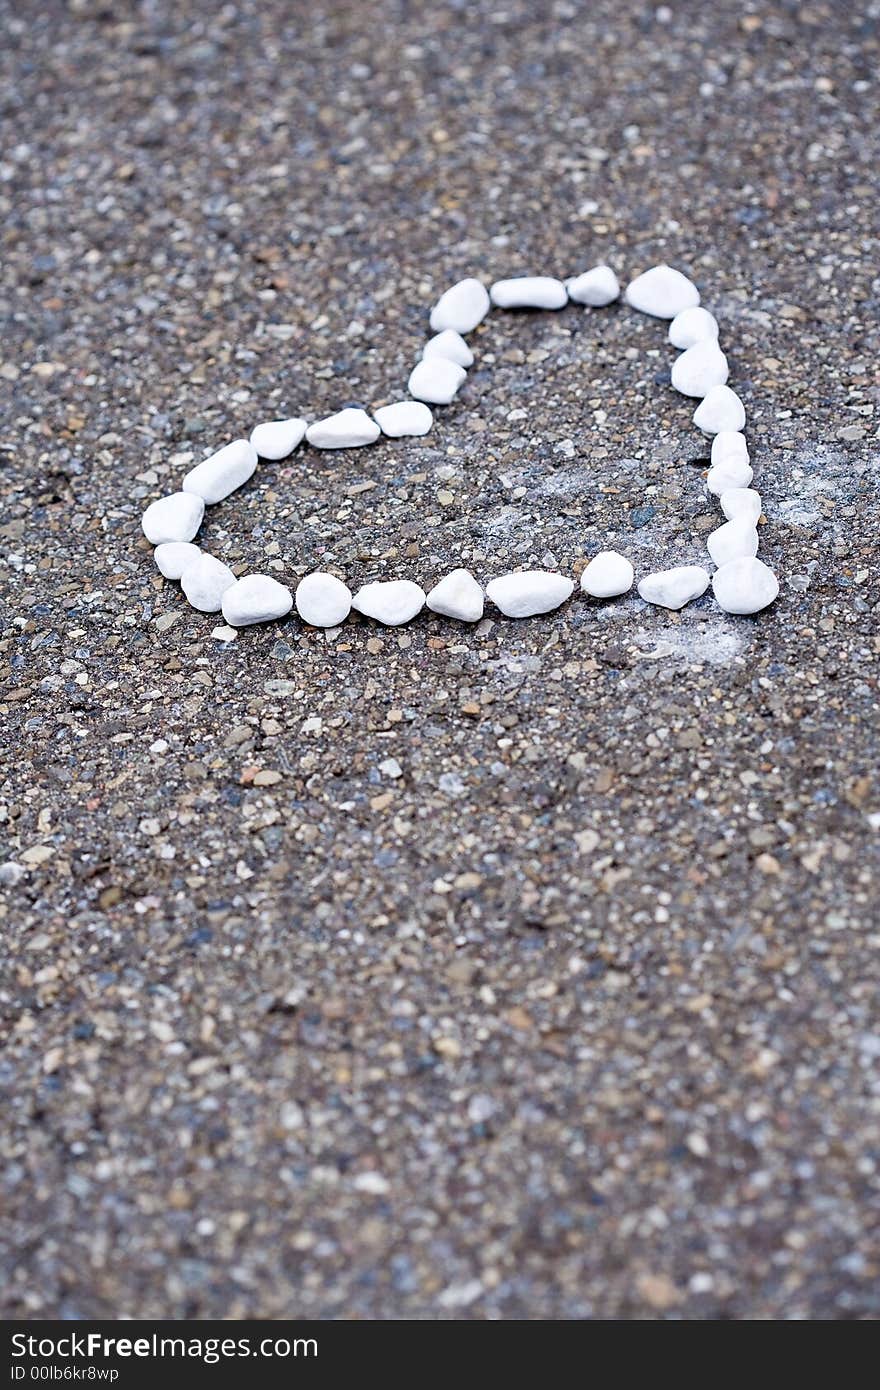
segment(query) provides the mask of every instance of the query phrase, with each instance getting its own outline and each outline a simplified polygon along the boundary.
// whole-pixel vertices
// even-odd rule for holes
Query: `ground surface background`
[[[452,2],[444,4],[61,4],[3,6],[2,305],[2,815],[8,861],[3,897],[2,1309],[7,1316],[862,1317],[880,1314],[877,732],[878,5]],[[549,618],[468,629],[429,616],[396,633],[358,620],[330,638],[289,621],[223,644],[154,569],[138,517],[197,458],[265,418],[399,398],[437,293],[463,274],[576,273],[605,258],[625,277],[663,259],[692,272],[721,321],[765,503],[763,553],[782,575],[779,603],[756,621],[724,617],[708,597],[674,616],[630,598],[598,608],[579,598]],[[698,558],[718,512],[704,493],[705,449],[669,379],[663,326],[617,308],[492,317],[474,337],[479,364],[429,437],[330,456],[304,450],[210,514],[202,537],[219,555],[292,581],[321,562],[350,578],[435,577],[463,562],[485,580],[514,566],[554,563],[576,575],[594,550],[616,544],[646,569]]]

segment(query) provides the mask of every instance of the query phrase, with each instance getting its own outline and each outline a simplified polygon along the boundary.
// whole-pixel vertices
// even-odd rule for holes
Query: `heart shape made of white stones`
[[[194,466],[183,479],[181,490],[150,503],[141,522],[162,575],[179,582],[190,605],[203,613],[223,613],[229,638],[241,627],[285,618],[294,606],[306,625],[333,629],[345,621],[352,609],[385,625],[397,626],[413,619],[425,606],[437,614],[471,624],[482,618],[486,597],[507,617],[524,618],[550,612],[573,596],[575,580],[551,570],[519,570],[490,580],[484,589],[469,571],[459,568],[441,578],[427,593],[411,579],[367,582],[353,595],[341,578],[325,570],[301,578],[295,593],[268,574],[246,574],[239,579],[226,564],[194,543],[207,507],[218,504],[252,477],[260,460],[286,459],[303,443],[319,449],[360,448],[383,436],[395,438],[426,435],[435,424],[431,407],[449,405],[465,381],[474,357],[466,339],[493,308],[559,311],[570,302],[599,310],[620,298],[620,285],[612,268],[602,264],[565,281],[547,276],[525,276],[497,281],[488,289],[476,278],[463,279],[443,293],[430,312],[431,336],[408,380],[408,396],[373,412],[350,407],[310,424],[300,417],[258,423],[248,439],[236,439]],[[715,573],[697,565],[682,565],[645,575],[637,585],[643,601],[677,610],[712,587],[718,607],[731,614],[755,614],[770,605],[780,592],[776,576],[757,556],[761,497],[751,486],[753,475],[745,434],[745,408],[728,383],[728,361],[720,346],[718,320],[700,304],[700,291],[686,275],[669,265],[656,265],[630,281],[623,298],[634,309],[669,323],[668,341],[679,353],[672,366],[671,385],[682,394],[699,400],[692,423],[713,440],[706,486],[718,498],[725,521],[708,536],[707,548]],[[594,599],[612,599],[630,591],[636,577],[627,557],[607,550],[592,557],[581,574],[580,591]]]

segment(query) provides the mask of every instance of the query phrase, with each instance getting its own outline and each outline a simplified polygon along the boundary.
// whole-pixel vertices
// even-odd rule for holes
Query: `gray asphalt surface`
[[[861,4],[408,3],[3,4],[0,302],[2,694],[2,872],[2,1311],[7,1317],[870,1318],[880,1314],[878,778],[878,6]],[[765,505],[761,552],[781,575],[780,601],[756,620],[724,617],[707,597],[674,616],[630,598],[600,607],[578,599],[547,618],[466,628],[427,615],[398,632],[355,619],[330,639],[291,620],[223,644],[154,569],[138,518],[197,458],[266,418],[399,398],[437,293],[462,275],[573,274],[603,259],[626,277],[661,259],[691,272],[720,319]],[[546,562],[576,575],[593,552],[614,544],[645,570],[697,558],[718,514],[703,490],[706,449],[669,382],[663,326],[617,308],[491,317],[474,337],[479,363],[431,435],[326,457],[303,450],[211,513],[202,537],[226,561],[292,582],[319,563],[350,578],[434,578],[460,562],[482,577]]]

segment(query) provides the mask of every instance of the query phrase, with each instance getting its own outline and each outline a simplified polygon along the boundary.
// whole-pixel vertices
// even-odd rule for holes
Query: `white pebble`
[[[427,595],[426,602],[428,608],[441,615],[467,622],[477,622],[482,618],[484,609],[484,597],[483,590],[469,571],[458,567],[434,586]]]
[[[466,278],[445,291],[432,309],[430,316],[430,327],[436,333],[449,328],[461,334],[470,332],[483,320],[490,309],[490,298],[483,284],[474,278]]]
[[[250,436],[250,442],[260,458],[275,461],[287,458],[299,444],[305,435],[307,427],[306,421],[297,417],[287,419],[264,422],[255,427]]]
[[[712,532],[707,539],[707,549],[714,564],[719,568],[733,560],[746,556],[756,556],[759,543],[757,531],[753,523],[744,519],[737,519],[727,521]]]
[[[463,337],[452,329],[446,329],[428,340],[422,352],[423,360],[438,356],[452,361],[464,368],[468,368],[473,365],[474,356]]]
[[[748,488],[753,478],[753,471],[749,463],[740,458],[732,457],[710,467],[706,481],[709,492],[719,497],[729,490]]]
[[[750,458],[747,443],[744,435],[738,431],[725,430],[716,434],[711,444],[711,461],[713,465],[726,462],[731,459],[741,460],[746,463],[750,463]]]
[[[185,475],[182,486],[184,492],[195,494],[203,499],[206,504],[215,504],[223,500],[250,479],[256,469],[258,461],[256,449],[247,439],[237,439],[222,448],[194,467]]]
[[[396,402],[378,409],[374,412],[374,417],[384,434],[389,437],[423,436],[431,430],[433,423],[433,416],[428,406],[419,401],[408,400]]]
[[[312,626],[329,628],[338,626],[348,618],[352,604],[352,595],[348,587],[334,575],[326,572],[315,572],[304,577],[298,585],[295,594],[295,605],[301,619]]]
[[[213,613],[221,611],[223,594],[237,581],[231,569],[212,555],[202,552],[197,559],[184,570],[181,579],[181,587],[190,605],[202,613]]]
[[[397,626],[408,622],[420,612],[425,603],[425,593],[419,585],[409,580],[377,581],[362,586],[352,600],[352,606],[361,613],[389,626]]]
[[[175,541],[191,542],[198,530],[204,515],[205,503],[201,497],[191,492],[178,492],[159,499],[148,506],[142,517],[142,529],[148,541],[154,545]]]
[[[293,595],[289,589],[270,576],[261,574],[246,575],[237,581],[223,594],[222,611],[226,623],[233,627],[241,627],[280,619],[290,612],[293,605]]]
[[[490,288],[490,297],[493,304],[504,309],[519,308],[558,309],[564,307],[568,301],[568,294],[565,285],[558,279],[542,276],[524,276],[496,281]]]
[[[700,295],[696,286],[683,274],[669,265],[661,264],[649,269],[637,277],[628,285],[625,295],[626,302],[639,311],[664,319],[673,319],[684,309],[698,305],[700,301]]]
[[[362,408],[346,408],[308,426],[306,433],[306,439],[313,447],[331,449],[358,447],[373,443],[380,435],[380,426]]]
[[[569,300],[592,307],[603,307],[617,299],[621,293],[618,279],[613,270],[606,265],[600,265],[565,282]]]
[[[719,325],[714,316],[704,308],[697,306],[691,306],[678,313],[670,323],[668,339],[673,346],[681,350],[685,350],[702,341],[709,340],[717,340],[719,335]]]
[[[742,431],[746,418],[743,403],[733,390],[724,384],[719,384],[710,389],[694,413],[693,423],[706,434],[714,435],[723,431]]]
[[[492,580],[486,588],[487,597],[508,617],[523,618],[545,613],[557,608],[571,596],[575,585],[572,580],[554,572],[536,570],[511,573]]]
[[[701,566],[684,566],[650,574],[638,583],[638,592],[645,601],[671,609],[676,610],[681,608],[704,593],[710,581],[709,573]]]
[[[726,490],[720,494],[720,504],[723,513],[728,520],[746,520],[756,525],[762,513],[762,504],[760,494],[755,490],[745,487],[739,487]]]
[[[673,388],[686,396],[703,398],[712,389],[724,384],[727,380],[729,373],[727,358],[714,339],[707,339],[698,342],[683,351],[673,364],[671,372],[671,380]]]
[[[604,598],[619,596],[629,591],[634,583],[634,572],[632,564],[625,557],[614,551],[600,553],[593,557],[584,570],[581,576],[581,587],[583,592],[593,597]]]
[[[449,359],[438,357],[421,360],[411,372],[408,383],[408,392],[418,400],[434,404],[449,404],[466,378],[466,370]]]
[[[200,547],[190,542],[167,542],[157,546],[154,552],[154,559],[160,571],[164,577],[173,580],[179,580],[187,566],[197,559],[201,553]]]
[[[734,560],[718,569],[712,579],[713,592],[720,607],[726,612],[739,615],[753,614],[768,606],[778,597],[779,584],[772,570],[757,558],[746,556]]]

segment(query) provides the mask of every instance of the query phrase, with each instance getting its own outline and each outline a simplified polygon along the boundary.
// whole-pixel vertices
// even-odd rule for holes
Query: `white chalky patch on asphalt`
[[[787,524],[799,528],[809,528],[822,521],[822,514],[820,509],[796,498],[786,500],[779,503],[773,508],[773,519],[783,521]]]
[[[725,621],[702,621],[698,624],[684,624],[638,629],[635,634],[635,642],[639,648],[641,660],[671,660],[689,665],[702,664],[717,666],[729,665],[741,654],[746,644],[740,632],[731,629]]]

